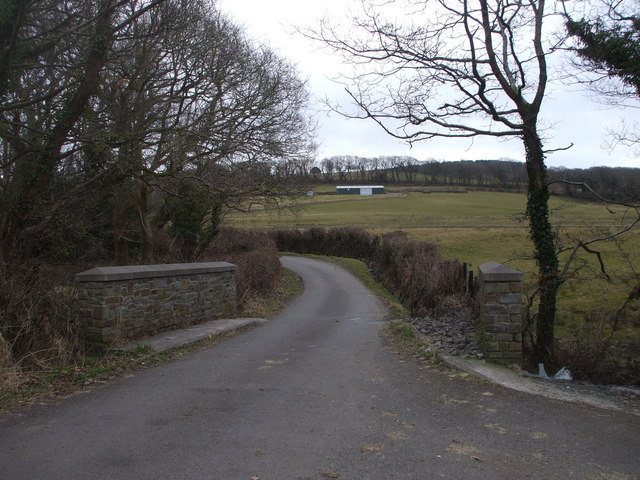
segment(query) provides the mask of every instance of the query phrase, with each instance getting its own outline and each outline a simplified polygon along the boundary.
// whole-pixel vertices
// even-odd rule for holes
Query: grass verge
[[[425,361],[431,363],[438,363],[437,349],[431,345],[429,337],[418,333],[415,328],[406,322],[401,320],[390,322],[387,329],[390,335],[387,337],[388,343],[392,343],[395,350],[402,355],[421,361]]]

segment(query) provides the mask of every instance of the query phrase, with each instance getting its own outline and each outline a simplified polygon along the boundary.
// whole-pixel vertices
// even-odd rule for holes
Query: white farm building
[[[384,194],[384,186],[336,186],[336,195],[369,195]]]

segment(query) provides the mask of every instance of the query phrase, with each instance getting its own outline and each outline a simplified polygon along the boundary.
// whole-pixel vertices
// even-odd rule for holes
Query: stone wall
[[[490,262],[479,266],[479,290],[478,299],[480,310],[480,321],[478,327],[481,348],[487,361],[505,365],[522,363],[522,283],[523,273],[495,262]]]
[[[180,328],[210,320],[232,316],[236,313],[236,283],[235,276],[236,266],[226,262],[152,265],[115,267],[99,267],[80,273],[76,277],[80,315],[86,322],[85,335],[89,345],[98,348],[106,348],[160,332]]]

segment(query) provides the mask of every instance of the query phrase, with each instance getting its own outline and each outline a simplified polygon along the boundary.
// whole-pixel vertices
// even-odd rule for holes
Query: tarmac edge
[[[457,357],[441,352],[437,355],[443,363],[451,368],[463,371],[469,374],[506,388],[530,394],[539,395],[552,399],[567,402],[580,403],[608,410],[618,411],[640,416],[640,409],[630,407],[622,401],[618,401],[615,397],[595,391],[596,386],[590,389],[564,381],[543,379],[523,376],[522,372],[518,372],[510,368],[470,358]]]

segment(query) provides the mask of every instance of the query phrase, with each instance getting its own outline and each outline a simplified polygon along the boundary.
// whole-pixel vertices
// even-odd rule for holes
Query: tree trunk
[[[27,2],[24,0],[9,0],[4,3],[2,11],[4,17],[0,23],[0,99],[3,99],[7,93],[7,85],[11,69],[12,57],[16,55],[16,45],[18,42],[18,32],[23,25],[25,14],[25,7]]]
[[[1,225],[2,229],[0,241],[0,260],[6,260],[12,258],[16,253],[17,242],[19,233],[22,229],[21,218],[10,213],[5,216]]]
[[[139,195],[139,208],[138,206],[142,238],[142,251],[141,264],[153,264],[153,235],[151,225],[149,219],[148,196],[148,187],[144,182],[140,182]]]
[[[554,354],[554,328],[557,294],[561,284],[555,234],[549,219],[549,192],[546,180],[546,169],[542,144],[535,128],[530,125],[526,131],[523,138],[526,151],[526,166],[528,177],[528,190],[526,211],[530,226],[530,236],[533,242],[534,246],[539,278],[539,295],[538,314],[536,324],[536,338],[534,348],[534,362],[543,363],[550,368],[555,367]]]
[[[118,184],[115,186],[114,199],[114,203],[112,217],[112,225],[114,252],[114,260],[116,265],[129,265],[129,243],[127,239],[127,211],[130,206],[128,199],[128,195],[124,188],[123,184]]]

